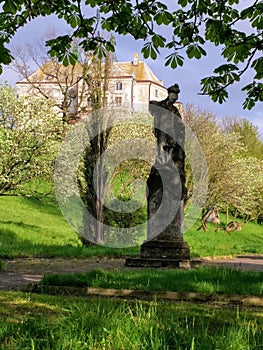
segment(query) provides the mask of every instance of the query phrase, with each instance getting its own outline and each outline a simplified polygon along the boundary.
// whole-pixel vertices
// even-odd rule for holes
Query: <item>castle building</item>
[[[134,54],[132,62],[111,62],[110,68],[107,74],[107,89],[104,88],[104,77],[103,68],[99,75],[101,79],[95,79],[97,66],[93,69],[91,63],[87,70],[80,64],[65,67],[61,64],[54,61],[49,61],[29,76],[16,84],[18,95],[32,95],[45,97],[56,101],[61,111],[68,114],[81,113],[82,110],[88,111],[92,101],[98,96],[94,96],[94,91],[103,91],[103,106],[120,106],[128,108],[134,108],[139,105],[147,107],[150,100],[155,100],[159,101],[167,98],[167,91],[163,84],[162,80],[158,79],[149,67],[144,61],[140,61],[138,54]]]

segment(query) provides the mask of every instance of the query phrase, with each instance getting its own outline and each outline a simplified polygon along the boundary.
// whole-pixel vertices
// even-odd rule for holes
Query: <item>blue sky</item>
[[[227,116],[245,117],[258,127],[263,140],[263,117],[262,104],[258,104],[250,111],[242,109],[242,104],[246,95],[240,89],[251,81],[249,73],[244,76],[239,84],[236,84],[229,89],[229,97],[228,101],[221,105],[212,102],[209,97],[197,95],[200,90],[200,79],[213,73],[213,69],[223,62],[220,53],[220,49],[216,48],[211,45],[206,45],[207,56],[199,60],[186,60],[184,66],[175,70],[169,67],[165,67],[165,58],[168,53],[163,51],[156,61],[149,59],[145,60],[149,66],[157,76],[158,78],[163,80],[166,88],[175,83],[179,84],[181,89],[180,100],[183,104],[192,103],[197,107],[213,112],[219,118]],[[38,18],[19,30],[13,40],[11,45],[22,45],[29,42],[33,43],[42,37],[48,30],[51,27],[62,33],[67,30],[65,24],[57,20],[55,16],[51,16],[43,18]],[[116,48],[117,59],[120,61],[131,61],[134,53],[140,51],[143,45],[143,41],[136,41],[130,36],[119,36],[115,38],[117,43]],[[3,73],[0,77],[0,83],[8,82],[13,85],[20,79],[10,68],[6,67]]]

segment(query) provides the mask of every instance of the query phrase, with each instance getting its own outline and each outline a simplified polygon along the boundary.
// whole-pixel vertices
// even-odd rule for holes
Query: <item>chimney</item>
[[[139,63],[139,54],[138,53],[134,53],[133,60],[132,64],[135,66],[137,66]]]

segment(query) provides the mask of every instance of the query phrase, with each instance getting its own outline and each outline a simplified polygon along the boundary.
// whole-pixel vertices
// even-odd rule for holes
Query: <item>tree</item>
[[[50,57],[45,46],[46,37],[50,39],[56,35],[53,31],[49,31],[39,42],[37,47],[31,43],[23,47],[15,46],[12,51],[15,58],[11,65],[12,69],[18,73],[26,82],[25,86],[18,83],[18,92],[24,95],[29,94],[45,98],[52,102],[62,115],[63,122],[67,124],[75,121],[80,114],[84,114],[100,106],[101,94],[104,94],[107,89],[107,84],[105,70],[109,70],[109,64],[104,63],[114,60],[113,55],[107,53],[105,59],[100,59],[90,53],[83,52],[78,46],[76,40],[73,44],[72,50],[77,57],[77,62],[73,65],[69,63],[66,67],[60,63],[56,57]],[[114,42],[113,37],[110,42]],[[32,62],[30,66],[28,62]]]
[[[54,112],[53,107],[50,103],[43,99],[27,97],[17,97],[12,87],[8,86],[0,86],[0,156],[1,160],[0,169],[0,195],[11,194],[19,191],[23,193],[28,190],[26,186],[36,179],[42,179],[51,180],[53,173],[53,163],[59,146],[62,133],[62,124],[61,119]]]
[[[136,40],[141,39],[145,41],[142,51],[145,58],[150,57],[156,60],[160,49],[165,48],[171,51],[166,58],[166,64],[174,68],[183,65],[184,61],[183,53],[190,59],[200,59],[206,55],[205,43],[209,42],[221,48],[225,63],[215,68],[214,75],[206,77],[201,80],[201,93],[208,95],[215,101],[222,103],[228,96],[227,87],[239,81],[243,74],[249,69],[254,73],[251,82],[242,88],[247,94],[243,107],[250,109],[259,101],[263,102],[263,84],[259,81],[263,76],[263,59],[260,55],[263,49],[262,31],[263,27],[263,3],[259,0],[254,0],[244,6],[242,0],[179,0],[169,7],[163,2],[151,0],[134,1],[114,0],[116,1],[98,0],[60,0],[43,1],[37,0],[3,0],[2,5],[2,10],[0,14],[0,63],[7,64],[11,63],[12,57],[7,45],[16,33],[18,29],[37,17],[55,14],[60,19],[65,21],[74,30],[72,34],[62,35],[47,41],[50,56],[58,58],[65,66],[77,63],[78,56],[72,48],[72,43],[76,38],[81,39],[79,45],[87,52],[92,51],[101,58],[108,51],[114,51],[114,47],[111,42],[99,34],[98,28],[124,35],[131,34]],[[167,35],[163,35],[163,27],[172,28]],[[246,32],[241,29],[245,24]]]
[[[256,218],[262,210],[263,188],[262,160],[250,155],[247,148],[241,141],[239,137],[234,133],[230,133],[221,128],[214,115],[208,112],[197,110],[191,105],[186,109],[185,118],[186,122],[194,131],[201,145],[206,157],[208,172],[208,192],[204,210],[204,215],[213,208],[225,210],[228,205],[238,215]],[[193,185],[190,172],[188,169],[188,186],[190,194]]]
[[[246,147],[247,155],[253,157],[263,160],[263,143],[259,134],[258,127],[254,126],[251,122],[244,118],[229,117],[223,119],[221,124],[222,130],[226,133],[234,133],[241,143]]]
[[[83,177],[84,181],[79,183],[83,201],[89,211],[96,220],[95,226],[90,222],[84,221],[84,235],[81,237],[83,244],[90,245],[94,243],[99,244],[104,242],[103,230],[104,214],[104,201],[106,188],[104,162],[102,156],[106,149],[109,141],[110,128],[110,122],[112,115],[107,112],[103,113],[103,109],[106,101],[106,93],[108,89],[108,78],[111,71],[113,57],[108,53],[104,59],[94,56],[92,59],[92,72],[90,76],[92,77],[91,84],[89,87],[90,99],[90,106],[93,113],[90,117],[92,121],[90,125],[91,130],[87,130],[88,133],[95,135],[95,137],[90,137],[90,141],[85,150],[83,162]],[[95,181],[92,180],[95,173]],[[85,112],[81,114],[85,117]],[[109,127],[106,126],[109,122]]]

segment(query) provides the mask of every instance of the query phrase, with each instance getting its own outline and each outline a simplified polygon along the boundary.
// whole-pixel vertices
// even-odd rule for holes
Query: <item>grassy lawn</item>
[[[138,248],[122,249],[112,249],[105,247],[84,247],[80,241],[78,236],[68,224],[62,215],[55,199],[49,198],[43,198],[39,200],[33,198],[11,197],[0,197],[0,210],[1,214],[0,225],[0,257],[4,258],[41,256],[42,257],[77,257],[102,256],[112,256],[117,257],[124,256],[128,254],[134,254],[138,252]]]
[[[151,302],[72,297],[59,297],[22,293],[0,292],[0,348],[4,350],[63,350],[132,350],[198,350],[223,350],[227,349],[240,350],[258,350],[263,343],[262,312],[255,309],[247,311],[236,309],[226,309],[188,303]],[[54,199],[50,198],[37,199],[17,197],[1,197],[0,202],[0,258],[13,257],[55,256],[72,257],[107,256],[121,256],[139,254],[139,248],[121,249],[113,249],[102,247],[83,247],[77,235],[65,221]],[[115,271],[109,272],[98,270],[87,273],[68,276],[45,276],[43,283],[89,286],[111,288],[126,288],[152,290],[196,291],[204,293],[249,294],[263,296],[262,273],[245,272],[201,267],[190,271],[176,270]],[[252,253],[263,253],[263,227],[252,223],[243,227],[242,231],[230,234],[223,232],[214,233],[211,226],[209,234],[196,230],[198,224],[190,231],[185,234],[193,256],[213,256]]]
[[[223,231],[215,232],[215,227],[211,224],[207,224],[209,230],[208,234],[202,231],[197,231],[197,229],[200,225],[200,222],[197,222],[192,229],[188,231],[184,234],[184,238],[189,244],[191,252],[191,256],[197,257],[212,256],[222,256],[242,254],[263,254],[263,226],[253,222],[248,223],[243,225],[242,230],[230,233]],[[224,225],[225,219],[225,215],[220,214],[222,226]],[[232,220],[230,216],[230,221]]]
[[[83,247],[77,235],[71,228],[64,219],[57,204],[55,199],[49,198],[43,198],[39,200],[33,198],[11,197],[0,197],[0,258],[15,257],[32,257],[36,256],[51,257],[55,256],[72,257],[107,256],[119,257],[127,255],[134,255],[139,253],[139,248],[116,249],[104,247]],[[209,234],[197,230],[199,223],[196,223],[192,229],[185,233],[185,238],[190,247],[192,257],[209,256],[220,256],[251,253],[263,254],[263,226],[255,223],[250,223],[243,226],[242,231],[229,234],[223,231],[214,232],[214,227],[210,226]]]
[[[135,289],[140,290],[192,292],[209,293],[223,293],[228,294],[251,295],[263,296],[263,272],[249,272],[226,269],[218,269],[207,267],[200,267],[190,270],[173,269],[159,270],[155,270],[147,269],[136,271],[129,270],[112,272],[100,270],[96,270],[85,273],[49,275],[45,276],[42,280],[42,284],[47,285],[82,286],[121,289]]]
[[[237,309],[225,309],[187,303],[155,302],[138,302],[90,298],[86,299],[78,297],[60,297],[4,292],[0,296],[0,345],[2,350],[24,350],[28,349],[43,350],[83,350],[87,349],[92,350],[181,350],[224,350],[228,349],[239,350],[259,350],[263,344],[262,311],[252,310],[248,312]]]

